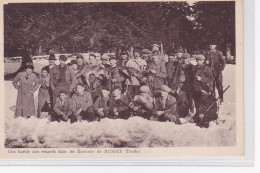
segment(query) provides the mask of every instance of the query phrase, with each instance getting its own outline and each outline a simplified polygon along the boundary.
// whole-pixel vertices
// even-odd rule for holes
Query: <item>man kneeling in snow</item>
[[[94,111],[93,107],[93,103],[92,98],[90,93],[85,91],[85,87],[84,84],[79,83],[76,87],[76,94],[73,94],[72,99],[76,107],[76,113],[75,115],[80,122],[81,120],[81,119],[89,121],[94,121],[95,119]]]
[[[59,96],[56,100],[53,110],[54,110],[54,114],[52,116],[52,121],[68,121],[70,119],[71,122],[75,122],[76,121],[75,119],[74,112],[76,112],[75,105],[70,97],[68,97],[68,92],[64,90],[62,90],[59,92]]]
[[[107,117],[108,117],[109,113],[109,99],[110,91],[104,88],[103,88],[100,95],[96,100],[93,106],[94,109],[97,115],[97,118],[100,119]]]
[[[163,121],[168,121],[173,122],[177,124],[180,124],[180,122],[179,118],[177,114],[177,109],[176,98],[173,96],[168,94],[172,91],[171,90],[167,85],[162,85],[160,91],[160,95],[157,99],[156,97],[155,101],[153,115],[151,118],[151,120],[155,120],[165,122]]]
[[[112,96],[109,101],[110,118],[117,118],[128,119],[130,115],[129,112],[129,102],[127,96],[126,96],[121,93],[121,87],[119,86],[115,86],[113,90]]]
[[[151,92],[148,86],[144,86],[140,87],[140,94],[135,96],[133,104],[131,106],[133,111],[133,115],[136,116],[140,116],[147,119],[150,119],[152,113],[153,107],[153,98],[151,94]]]

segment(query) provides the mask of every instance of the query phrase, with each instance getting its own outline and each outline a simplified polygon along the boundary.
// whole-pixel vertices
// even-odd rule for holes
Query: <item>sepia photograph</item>
[[[236,22],[236,7],[237,1],[171,1],[143,2],[120,2],[37,2],[21,3],[15,2],[3,4],[4,82],[4,98],[2,98],[4,107],[4,145],[6,149],[15,148],[151,148],[206,147],[237,147],[237,128],[241,129],[237,122],[239,117],[243,119],[243,111],[238,111],[238,97],[243,102],[243,91],[238,93],[237,78],[242,76],[243,69],[239,71],[236,64],[243,62],[243,54],[238,55],[237,31]]]

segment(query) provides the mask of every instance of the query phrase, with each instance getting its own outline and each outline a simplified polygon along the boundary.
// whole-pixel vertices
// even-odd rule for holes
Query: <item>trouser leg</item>
[[[218,76],[217,75],[215,79],[216,83],[216,88],[217,88],[220,99],[223,101],[223,86],[222,85],[223,77],[221,72]]]

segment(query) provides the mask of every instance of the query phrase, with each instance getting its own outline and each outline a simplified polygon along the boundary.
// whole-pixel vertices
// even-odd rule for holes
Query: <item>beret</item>
[[[120,55],[128,55],[128,52],[124,50],[125,51],[121,51]]]
[[[190,54],[186,53],[184,53],[181,58],[184,59],[189,59],[190,58]]]
[[[133,51],[134,52],[138,52],[136,53],[142,54],[141,50],[137,48],[136,47]]]
[[[145,86],[140,87],[140,93],[150,93],[150,88],[149,87],[144,85]]]
[[[162,85],[161,87],[161,91],[166,92],[171,92],[171,89],[166,85]]]
[[[201,60],[205,60],[205,56],[201,54],[198,54],[198,56],[197,54],[195,58]]]
[[[152,52],[147,49],[142,49],[142,54],[152,54],[150,53]]]
[[[176,53],[184,53],[184,50],[181,48],[180,48],[176,50]]]

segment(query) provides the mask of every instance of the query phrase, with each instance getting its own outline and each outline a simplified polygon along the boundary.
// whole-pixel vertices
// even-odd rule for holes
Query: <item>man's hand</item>
[[[158,116],[160,116],[164,114],[164,111],[157,111],[156,114]]]
[[[99,108],[98,111],[99,112],[103,112],[103,108]]]
[[[202,119],[204,118],[204,114],[199,114],[199,118]]]
[[[113,113],[117,116],[118,115],[118,111],[116,107],[113,108]]]
[[[81,116],[77,116],[77,121],[82,122],[82,120]]]
[[[154,70],[149,71],[153,74],[155,74],[157,72]]]
[[[140,107],[136,106],[134,107],[134,111],[137,111],[139,108]]]
[[[116,79],[112,79],[113,84],[114,83],[118,81]]]
[[[146,98],[142,96],[140,96],[139,99],[142,103],[147,103],[148,102],[147,98]]]
[[[199,82],[201,79],[201,77],[200,76],[196,76],[196,78]]]
[[[201,90],[201,91],[203,95],[207,95],[209,93],[204,90]]]
[[[67,121],[68,120],[68,116],[64,113],[61,114],[64,120]]]

